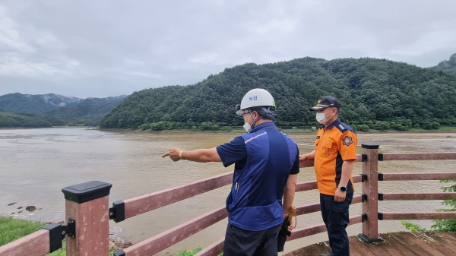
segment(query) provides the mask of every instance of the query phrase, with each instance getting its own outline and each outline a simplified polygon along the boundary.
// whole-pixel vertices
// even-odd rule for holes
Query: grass
[[[40,222],[36,222],[21,220],[14,219],[11,217],[6,217],[0,216],[0,247],[11,242],[38,231],[44,227],[47,223]],[[66,254],[64,249],[60,249],[56,251],[46,255],[53,256],[62,256]]]
[[[9,243],[28,235],[40,230],[48,224],[41,222],[29,221],[14,219],[12,217],[8,217],[0,216],[0,246],[2,246]],[[65,241],[63,241],[61,248],[53,252],[45,255],[50,256],[66,256]],[[202,250],[202,247],[192,250],[186,250],[179,253],[172,255],[175,256],[191,256]],[[110,256],[114,256],[114,252],[110,252]]]
[[[41,222],[28,221],[15,219],[11,218],[13,217],[8,217],[0,216],[0,246],[7,244],[23,237],[38,231],[48,224]],[[50,256],[66,256],[65,242],[63,241],[61,248],[53,252],[45,255]],[[114,256],[113,252],[109,252],[111,256]]]
[[[179,253],[175,254],[172,255],[175,256],[192,256],[202,250],[202,248],[196,248],[198,249],[190,250],[185,250]]]
[[[185,250],[179,253],[175,254],[172,255],[174,256],[192,256],[202,250],[202,249],[200,246],[199,248],[192,250]],[[223,253],[222,253],[217,256],[223,256]]]
[[[38,222],[32,222],[21,220],[16,220],[11,217],[0,217],[0,246],[4,245],[25,236],[30,234],[39,230],[47,224]]]

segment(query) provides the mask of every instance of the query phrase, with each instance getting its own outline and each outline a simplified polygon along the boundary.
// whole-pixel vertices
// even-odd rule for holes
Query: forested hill
[[[158,124],[165,124],[169,127],[206,125],[231,126],[242,125],[243,119],[234,114],[235,106],[247,91],[254,88],[264,88],[271,92],[277,103],[277,125],[293,125],[316,126],[315,113],[308,110],[321,95],[332,95],[338,97],[342,103],[341,114],[342,120],[360,129],[391,126],[400,130],[405,130],[411,127],[434,127],[440,124],[449,125],[456,125],[456,83],[456,76],[449,74],[398,62],[381,59],[364,58],[358,59],[337,59],[329,61],[322,59],[307,57],[284,62],[259,65],[250,63],[229,68],[196,84],[187,86],[169,86],[139,91],[134,93],[104,117],[100,123],[101,128],[154,128]]]
[[[447,73],[456,75],[456,53],[452,55],[451,55],[449,60],[448,61],[446,60],[440,62],[437,66],[433,67],[430,68],[437,71],[447,72],[445,73]]]

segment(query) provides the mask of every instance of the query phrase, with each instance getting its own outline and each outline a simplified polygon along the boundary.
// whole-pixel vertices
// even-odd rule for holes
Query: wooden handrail
[[[407,180],[443,180],[456,179],[456,174],[453,172],[442,172],[440,173],[383,173],[379,174],[382,176],[382,181],[388,181]]]
[[[43,229],[26,236],[7,244],[0,247],[0,255],[17,256],[21,256],[25,255],[30,256],[41,256],[46,254],[50,252],[50,245],[49,230]]]
[[[316,212],[320,211],[320,203],[315,203],[313,204],[305,205],[296,207],[296,211],[295,215],[301,215]],[[360,195],[353,197],[351,205],[352,204],[361,203],[362,201],[362,196]]]
[[[382,193],[381,196],[383,201],[388,200],[456,200],[456,192],[441,192],[439,193]]]
[[[380,217],[381,215],[382,220],[419,220],[438,219],[456,219],[456,212],[425,212],[415,213],[393,212],[395,213],[387,212],[379,213]]]
[[[447,160],[456,159],[456,153],[450,152],[451,153],[443,152],[441,153],[384,153],[383,156],[383,161],[396,160]]]
[[[222,238],[219,240],[195,254],[193,255],[196,256],[209,256],[221,254],[219,253],[223,251],[223,249],[225,238]]]
[[[299,192],[312,190],[317,189],[317,182],[315,181],[310,181],[312,182],[308,182],[298,183],[296,186],[295,192]]]
[[[291,236],[287,238],[287,241],[293,240],[312,235],[327,231],[325,224],[319,224],[317,225],[311,226],[299,229],[294,230],[291,235]],[[362,217],[361,215],[357,215],[350,218],[350,221],[348,225],[353,225],[362,222]]]
[[[173,188],[168,189],[137,197],[124,200],[125,208],[125,219],[165,206],[209,191],[230,184],[232,181],[232,172],[228,172],[223,174]]]
[[[224,206],[219,208],[205,214],[180,225],[159,234],[129,247],[123,250],[125,256],[134,255],[151,255],[155,254],[184,239],[190,236],[227,217],[227,212]]]

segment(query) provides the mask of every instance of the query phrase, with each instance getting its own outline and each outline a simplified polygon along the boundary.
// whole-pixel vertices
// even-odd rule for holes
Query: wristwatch
[[[348,189],[344,186],[338,185],[338,188],[343,192],[344,192]]]

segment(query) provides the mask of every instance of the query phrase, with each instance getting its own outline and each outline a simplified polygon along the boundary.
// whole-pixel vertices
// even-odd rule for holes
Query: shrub
[[[384,121],[377,121],[374,126],[374,129],[379,130],[385,131],[386,130],[390,129],[390,124],[388,122]]]
[[[354,127],[355,130],[363,131],[365,132],[370,130],[368,125],[364,124],[360,124],[362,125],[357,125],[355,129]]]
[[[151,128],[151,124],[143,124],[139,126],[138,129],[141,130],[147,130]]]
[[[199,125],[199,129],[202,130],[219,130],[219,126],[218,125],[211,122],[203,122]]]
[[[424,129],[430,130],[433,129],[438,129],[440,127],[440,123],[439,123],[435,121],[429,122],[431,121],[428,121],[421,124],[421,127]]]

